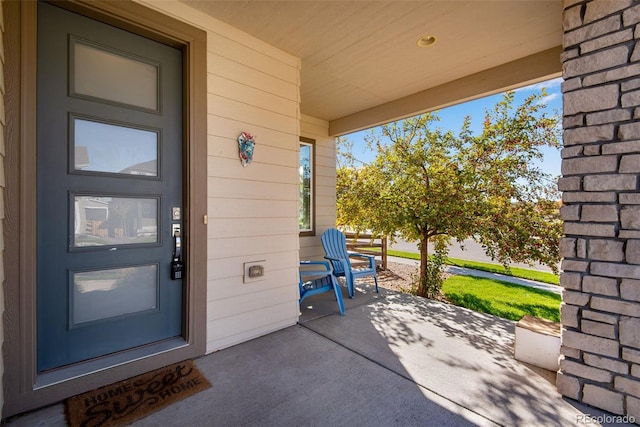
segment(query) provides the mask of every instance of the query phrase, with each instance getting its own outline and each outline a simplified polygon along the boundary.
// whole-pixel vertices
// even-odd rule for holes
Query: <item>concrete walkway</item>
[[[133,426],[278,426],[492,426],[583,426],[595,417],[605,417],[610,415],[563,398],[557,392],[554,385],[555,373],[528,366],[513,359],[514,322],[478,313],[462,308],[384,289],[378,295],[369,286],[357,286],[355,299],[345,297],[346,315],[340,317],[333,294],[325,293],[308,298],[302,306],[300,324],[197,359],[196,363],[214,386],[136,422]],[[65,426],[63,404],[58,404],[9,421],[8,426]]]
[[[452,274],[486,278],[527,286],[555,293],[561,294],[563,289],[559,286],[538,282],[531,280],[518,278],[506,275],[499,274],[455,266],[446,266],[446,271]],[[419,261],[411,259],[396,257],[388,257],[388,261],[419,266]]]

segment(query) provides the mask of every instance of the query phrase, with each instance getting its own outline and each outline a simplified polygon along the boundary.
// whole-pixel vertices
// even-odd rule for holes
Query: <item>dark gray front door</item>
[[[50,5],[38,3],[37,157],[37,371],[44,371],[178,336],[183,332],[183,301],[182,280],[170,279],[170,266],[174,251],[173,226],[180,225],[182,214],[182,153],[183,141],[182,51]]]

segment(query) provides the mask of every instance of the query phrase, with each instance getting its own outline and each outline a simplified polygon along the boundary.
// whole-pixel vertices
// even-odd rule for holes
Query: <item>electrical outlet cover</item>
[[[266,260],[259,260],[257,261],[245,262],[243,265],[243,283],[249,283],[264,280],[266,273]],[[253,267],[262,267],[262,274],[256,277],[255,272],[252,278],[249,270]]]

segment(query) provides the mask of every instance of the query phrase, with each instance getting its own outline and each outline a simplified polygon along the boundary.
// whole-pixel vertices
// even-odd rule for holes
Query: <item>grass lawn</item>
[[[526,314],[559,322],[560,318],[559,308],[561,301],[561,295],[529,287],[488,279],[466,276],[456,276],[448,277],[442,287],[442,291],[451,303],[477,311],[495,315],[504,318],[518,321]]]
[[[560,318],[559,308],[561,301],[561,295],[533,288],[490,279],[467,276],[454,275],[445,280],[441,290],[451,303],[477,311],[516,321],[527,315],[559,322]],[[447,258],[445,264],[461,267],[501,274],[555,285],[559,285],[559,277],[551,273],[526,268],[512,267],[508,271],[500,264],[488,263],[451,258]],[[388,255],[393,256],[419,260],[421,255],[415,253],[395,250],[388,250]]]

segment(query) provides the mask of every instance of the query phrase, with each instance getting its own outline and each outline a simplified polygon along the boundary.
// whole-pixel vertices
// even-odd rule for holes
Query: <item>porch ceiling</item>
[[[260,0],[224,1],[180,0],[187,4],[285,51],[301,58],[301,113],[330,121],[330,132],[335,135],[347,133],[418,113],[444,107],[493,93],[558,76],[561,72],[560,56],[562,37],[562,0],[460,1],[268,1]],[[421,49],[415,42],[424,35],[436,35],[437,43]]]

